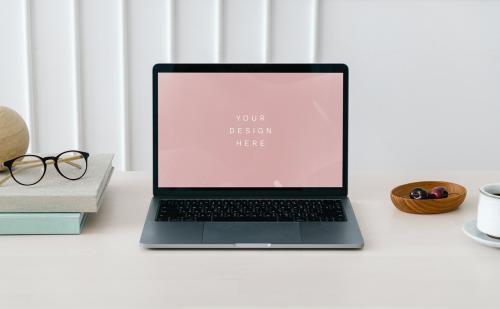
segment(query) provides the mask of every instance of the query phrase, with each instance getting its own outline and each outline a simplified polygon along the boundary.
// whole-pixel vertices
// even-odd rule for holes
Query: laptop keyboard
[[[219,222],[223,221],[236,222],[320,222],[347,221],[346,217],[342,204],[340,200],[329,200],[317,199],[307,200],[299,199],[301,200],[257,199],[253,200],[235,199],[211,199],[207,200],[195,199],[183,199],[181,200],[161,200],[156,219],[158,221],[169,221],[173,222],[178,221],[188,222],[193,221],[206,221]]]

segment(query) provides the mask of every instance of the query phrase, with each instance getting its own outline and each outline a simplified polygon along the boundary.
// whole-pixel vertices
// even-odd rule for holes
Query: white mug
[[[500,238],[500,183],[495,183],[491,184],[487,184],[480,188],[480,192],[478,206],[478,211],[477,228],[482,232],[488,235],[496,238]]]

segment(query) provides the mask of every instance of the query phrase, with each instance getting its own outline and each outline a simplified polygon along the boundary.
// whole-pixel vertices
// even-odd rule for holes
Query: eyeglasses
[[[87,170],[89,153],[75,150],[71,150],[60,153],[56,156],[41,157],[36,155],[25,155],[0,163],[0,167],[7,167],[10,173],[11,174],[0,180],[0,186],[12,177],[19,184],[27,186],[33,185],[39,182],[44,176],[47,169],[47,165],[53,164],[60,175],[69,180],[77,180],[83,177]]]

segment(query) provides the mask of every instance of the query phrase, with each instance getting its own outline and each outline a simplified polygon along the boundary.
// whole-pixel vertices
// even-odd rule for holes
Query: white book
[[[55,169],[53,165],[48,165],[46,174],[40,182],[32,186],[21,186],[11,179],[0,186],[0,212],[97,212],[102,202],[102,196],[112,174],[113,170],[112,164],[113,154],[90,154],[87,171],[83,178],[73,181],[67,179],[61,176]],[[0,178],[4,177],[5,173],[0,173]]]

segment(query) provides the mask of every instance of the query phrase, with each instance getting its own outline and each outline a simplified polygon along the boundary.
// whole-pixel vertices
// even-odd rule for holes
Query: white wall
[[[31,147],[33,152],[55,152],[75,147],[95,152],[113,152],[117,154],[116,165],[123,169],[149,169],[151,165],[151,66],[158,62],[346,62],[351,68],[350,99],[350,166],[353,171],[406,169],[438,169],[442,170],[471,169],[500,170],[500,1],[420,0],[404,1],[386,0],[66,0],[0,0],[0,104],[15,108],[29,123],[33,143]]]

